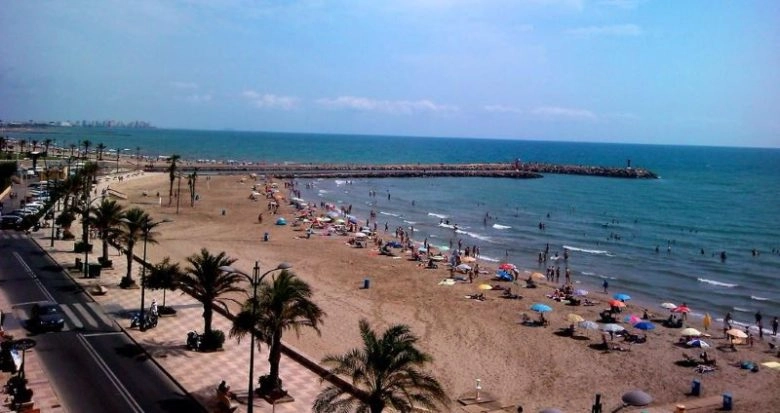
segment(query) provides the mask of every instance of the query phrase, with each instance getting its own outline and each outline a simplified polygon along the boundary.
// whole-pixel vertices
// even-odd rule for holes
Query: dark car
[[[49,302],[42,302],[34,304],[31,310],[31,316],[28,322],[28,329],[35,331],[61,331],[64,327],[64,314],[57,303]]]
[[[17,215],[3,215],[0,219],[0,229],[17,229],[22,222],[23,218]]]

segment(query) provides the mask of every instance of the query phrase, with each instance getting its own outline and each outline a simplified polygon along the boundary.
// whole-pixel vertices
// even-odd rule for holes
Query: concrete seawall
[[[246,163],[238,164],[217,164],[188,162],[176,165],[180,172],[186,173],[196,170],[207,173],[253,173],[271,175],[282,178],[365,178],[438,177],[489,177],[522,179],[541,178],[545,174],[566,174],[637,179],[656,179],[657,175],[650,171],[640,168],[615,168],[598,166],[549,164],[543,163],[483,163],[461,164],[281,164]],[[145,170],[151,172],[166,172],[168,164],[146,165]]]

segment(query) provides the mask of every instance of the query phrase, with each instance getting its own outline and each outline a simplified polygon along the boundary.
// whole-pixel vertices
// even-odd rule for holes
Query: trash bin
[[[265,232],[263,238],[263,240],[267,242],[269,239],[269,233],[267,232]]]
[[[76,259],[75,257],[75,270],[78,271],[82,271],[83,269],[83,265],[81,260],[82,259],[77,257]]]
[[[369,289],[370,285],[370,280],[369,278],[365,278],[363,281],[363,289]]]
[[[96,278],[100,277],[102,268],[102,264],[91,263],[89,264],[88,265],[88,277],[91,278]]]
[[[724,393],[723,396],[723,401],[722,410],[727,411],[731,411],[733,407],[733,402],[732,395],[729,393]]]
[[[701,392],[701,384],[700,380],[696,379],[695,378],[692,382],[692,384],[691,395],[696,396],[700,396]]]

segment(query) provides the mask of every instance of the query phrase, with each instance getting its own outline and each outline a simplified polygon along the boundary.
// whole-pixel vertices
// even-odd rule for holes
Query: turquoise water
[[[415,227],[415,239],[446,247],[460,239],[464,246],[479,246],[482,256],[496,261],[505,259],[529,270],[538,270],[537,255],[549,242],[551,255],[569,248],[569,262],[557,261],[562,270],[569,265],[575,281],[592,290],[599,290],[603,278],[609,280],[611,292],[625,292],[659,311],[660,301],[685,302],[699,313],[710,312],[718,319],[730,310],[737,320],[750,321],[757,310],[765,314],[765,320],[780,313],[780,254],[771,252],[780,248],[780,149],[764,149],[433,138],[165,130],[115,130],[59,129],[43,134],[25,134],[25,138],[42,140],[49,136],[63,146],[85,139],[134,154],[138,146],[142,154],[151,156],[177,154],[189,159],[277,162],[400,163],[509,162],[517,158],[528,161],[623,166],[630,159],[633,166],[648,168],[662,177],[658,180],[626,180],[590,177],[549,175],[537,180],[474,178],[403,179],[360,179],[348,184],[331,180],[300,182],[305,200],[352,204],[354,214],[364,218],[374,209],[380,228]],[[458,226],[458,232],[439,224],[443,218]],[[721,251],[726,251],[727,260],[720,260]]]

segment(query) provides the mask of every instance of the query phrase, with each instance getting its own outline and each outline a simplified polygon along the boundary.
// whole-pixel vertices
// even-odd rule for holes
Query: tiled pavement
[[[185,346],[186,335],[190,330],[203,331],[202,305],[190,297],[177,292],[166,292],[166,304],[177,310],[177,316],[161,318],[157,327],[143,332],[130,328],[129,312],[138,310],[140,306],[140,289],[125,290],[118,287],[119,281],[126,271],[125,258],[113,255],[114,269],[103,269],[100,279],[85,279],[80,272],[69,270],[71,277],[88,291],[98,283],[109,290],[106,294],[93,296],[106,312],[142,346],[163,369],[210,411],[214,411],[214,397],[216,387],[221,380],[226,380],[238,397],[238,412],[246,411],[248,381],[249,341],[248,337],[238,342],[234,339],[226,338],[223,351],[212,353],[201,353],[188,351]],[[256,412],[309,412],[317,395],[326,384],[321,382],[318,376],[300,364],[283,355],[280,364],[280,375],[286,388],[295,401],[272,406],[264,400],[256,397],[253,404]],[[34,392],[35,407],[40,408],[42,412],[59,412],[64,411],[58,404],[56,397],[32,351],[28,352],[26,371]],[[56,262],[67,270],[72,266],[76,256],[72,251],[73,241],[55,240],[54,247],[49,247],[51,239],[48,231],[42,230],[30,235]],[[259,376],[268,373],[267,348],[263,345],[261,350],[255,350],[254,382]],[[228,332],[232,323],[227,318],[215,312],[213,328]],[[154,298],[162,305],[162,292],[146,289],[146,307]],[[0,236],[24,237],[23,233],[4,231]],[[10,307],[9,303],[0,300],[0,308],[4,310]],[[65,312],[69,315],[80,316],[77,311]]]

